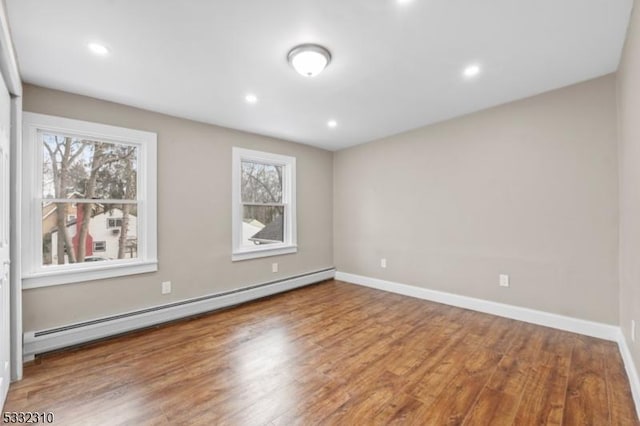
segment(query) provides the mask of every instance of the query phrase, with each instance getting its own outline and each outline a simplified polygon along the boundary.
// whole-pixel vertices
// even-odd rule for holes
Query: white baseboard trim
[[[463,308],[499,316],[535,324],[617,342],[619,335],[619,327],[615,326],[551,313],[527,308],[449,293],[373,278],[337,271],[334,279],[372,288]]]
[[[630,350],[625,337],[621,330],[619,330],[618,337],[618,344],[630,384],[632,395],[635,403],[636,411],[640,421],[640,376],[636,367]]]
[[[246,288],[182,301],[139,311],[135,311],[58,328],[47,330],[24,332],[23,362],[33,360],[35,355],[46,352],[87,342],[195,315],[235,305],[290,290],[333,278],[335,273],[335,269],[327,269]]]
[[[637,414],[640,420],[640,378],[625,338],[620,328],[621,327],[551,313],[547,312],[469,297],[378,279],[338,271],[334,274],[336,280],[412,297],[490,314],[585,335],[617,342],[629,380]]]
[[[621,329],[617,326],[579,319],[537,310],[454,294],[405,284],[336,271],[335,278],[337,280],[385,291],[467,309],[553,328],[616,342],[618,343],[631,388],[639,420],[640,418],[640,379],[630,351]]]

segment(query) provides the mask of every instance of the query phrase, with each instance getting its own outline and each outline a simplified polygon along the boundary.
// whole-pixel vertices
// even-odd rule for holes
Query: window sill
[[[250,250],[233,252],[232,257],[232,261],[239,261],[252,259],[257,258],[267,257],[287,254],[296,253],[297,251],[297,246],[293,245],[291,246],[282,246],[271,248],[263,248],[254,250]]]
[[[138,261],[100,266],[92,265],[86,268],[71,269],[41,272],[23,275],[22,286],[22,290],[81,282],[146,273],[158,271],[158,263],[156,259],[152,261]]]

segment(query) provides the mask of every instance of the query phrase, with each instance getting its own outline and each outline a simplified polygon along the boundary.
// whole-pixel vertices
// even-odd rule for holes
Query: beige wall
[[[158,136],[158,226],[159,272],[122,278],[28,290],[24,292],[24,331],[31,331],[237,288],[269,280],[316,270],[333,266],[332,239],[332,153],[307,146],[190,121],[77,95],[26,85],[24,93],[24,110],[156,132]],[[299,249],[297,254],[236,262],[231,263],[231,150],[233,146],[295,156],[297,160],[298,243]],[[161,281],[172,280],[174,292],[166,297],[160,294]],[[271,262],[279,262],[279,273],[271,274]]]
[[[332,154],[303,145],[203,124],[63,92],[25,85],[24,110],[158,132],[159,145],[159,247],[160,269],[157,273],[24,291],[24,331],[36,330],[250,285],[254,283],[333,266],[348,272],[613,324],[618,324],[618,208],[615,77],[605,77]],[[297,156],[298,162],[298,217],[299,253],[293,255],[231,263],[230,162],[232,145]],[[175,291],[169,296],[160,295],[160,281],[171,280]],[[511,287],[505,290],[497,285],[499,273],[511,274]],[[274,260],[280,262],[280,273],[272,274],[269,267]],[[388,258],[388,267],[382,270],[378,265],[381,257]]]
[[[640,370],[640,13],[638,0],[636,0],[622,61],[618,75],[619,138],[620,170],[620,324],[633,354],[636,365]],[[631,319],[637,321],[636,342],[631,341]]]
[[[334,252],[336,268],[341,271],[612,324],[618,324],[617,228],[618,214],[615,77],[610,75],[598,79],[338,152],[334,155]],[[511,288],[498,287],[499,273],[510,274]],[[380,268],[380,258],[388,259],[388,268]]]

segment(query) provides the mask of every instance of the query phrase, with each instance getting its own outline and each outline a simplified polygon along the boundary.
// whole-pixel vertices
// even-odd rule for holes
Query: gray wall
[[[156,132],[158,136],[158,230],[159,272],[155,273],[28,290],[24,291],[24,331],[31,331],[242,287],[269,280],[316,270],[333,266],[332,237],[332,153],[307,146],[190,121],[77,95],[26,85],[24,89],[24,110]],[[295,156],[297,160],[297,214],[299,250],[297,254],[236,262],[231,262],[231,150],[235,146]],[[160,295],[161,281],[172,280],[174,293],[166,296]],[[279,273],[271,273],[271,262],[279,262]]]
[[[633,354],[637,368],[640,369],[640,14],[639,5],[636,0],[621,64],[618,75],[619,128],[620,142],[619,146],[620,158],[620,309],[620,324]],[[631,319],[637,322],[636,343],[631,340]]]
[[[341,271],[612,324],[618,324],[618,193],[615,77],[611,75],[339,152],[334,155],[334,251],[336,268]],[[498,287],[498,276],[501,272],[511,276],[511,288]],[[383,257],[389,261],[386,270],[379,266]]]

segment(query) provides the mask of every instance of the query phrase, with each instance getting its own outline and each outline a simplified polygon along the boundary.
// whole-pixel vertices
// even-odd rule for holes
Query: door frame
[[[21,239],[20,231],[21,227],[20,207],[21,203],[21,150],[22,108],[22,83],[10,32],[6,10],[3,2],[0,2],[0,40],[5,42],[0,42],[0,71],[11,97],[10,171],[10,185],[11,189],[10,198],[11,209],[10,214],[10,258],[11,262],[10,287],[10,322],[11,344],[10,350],[11,380],[13,381],[22,379],[23,350],[22,311],[22,283],[20,267]]]

